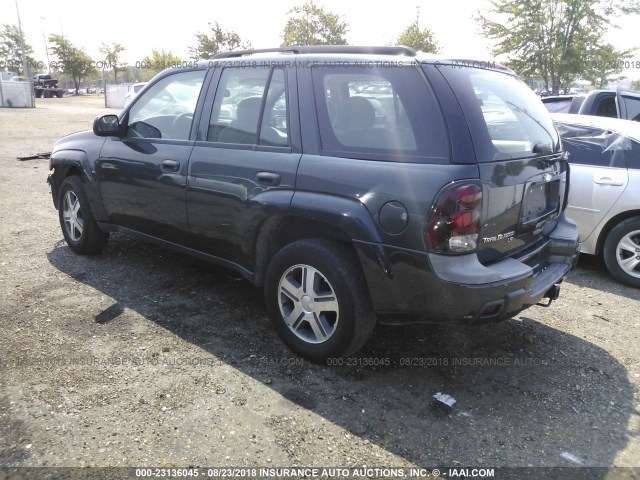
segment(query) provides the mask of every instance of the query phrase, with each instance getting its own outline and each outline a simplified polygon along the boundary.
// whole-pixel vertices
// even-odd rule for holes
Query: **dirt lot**
[[[433,326],[378,327],[368,347],[340,366],[322,367],[301,360],[283,348],[267,319],[260,291],[227,271],[136,239],[113,234],[103,255],[78,257],[64,243],[46,181],[48,166],[44,160],[16,161],[18,155],[50,151],[55,140],[65,134],[91,127],[92,118],[105,111],[97,97],[38,100],[36,110],[0,109],[0,206],[4,227],[0,231],[0,466],[8,467],[134,466],[379,467],[640,467],[640,291],[615,284],[598,259],[586,256],[564,284],[561,297],[551,308],[531,308],[518,318],[492,326],[469,328]],[[640,478],[639,469],[590,470],[591,478]],[[449,413],[435,408],[431,397],[441,390],[458,400]],[[586,470],[571,470],[573,478],[587,478]]]

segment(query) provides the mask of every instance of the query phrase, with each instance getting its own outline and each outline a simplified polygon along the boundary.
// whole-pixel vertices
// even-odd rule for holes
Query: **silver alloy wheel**
[[[70,190],[65,193],[63,201],[62,212],[65,229],[70,238],[75,242],[80,241],[83,230],[83,216],[79,200],[77,196],[73,191]]]
[[[292,332],[299,338],[308,343],[318,344],[327,341],[335,332],[339,319],[339,305],[333,288],[321,272],[311,266],[300,264],[288,269],[282,276],[278,286],[279,306],[283,319]]]
[[[620,267],[622,268],[625,273],[636,278],[640,278],[640,251],[640,229],[629,233],[622,238],[619,242],[616,249],[616,258]]]

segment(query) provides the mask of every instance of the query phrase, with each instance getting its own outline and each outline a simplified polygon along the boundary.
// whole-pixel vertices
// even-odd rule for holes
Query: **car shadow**
[[[482,327],[457,327],[414,325],[400,327],[378,326],[372,339],[359,354],[324,367],[303,361],[285,349],[267,319],[261,291],[230,272],[136,239],[113,235],[103,255],[77,256],[60,242],[48,253],[49,262],[59,271],[115,300],[90,321],[94,328],[117,329],[120,314],[129,308],[278,393],[285,399],[347,430],[353,441],[375,445],[413,464],[427,468],[438,466],[611,466],[617,453],[624,448],[631,433],[626,430],[630,416],[634,413],[633,392],[625,366],[595,344],[535,321],[535,310],[526,311],[527,317]],[[451,408],[432,399],[438,391],[453,397],[457,401]]]

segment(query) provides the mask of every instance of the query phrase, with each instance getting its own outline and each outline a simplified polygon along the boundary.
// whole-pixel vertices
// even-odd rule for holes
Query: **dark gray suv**
[[[560,283],[575,263],[579,252],[577,226],[564,215],[568,190],[567,162],[557,133],[541,101],[511,71],[499,65],[425,56],[405,47],[296,47],[225,53],[207,61],[170,68],[156,76],[121,114],[96,118],[92,132],[75,133],[58,141],[52,154],[50,182],[63,233],[70,248],[79,253],[101,252],[111,231],[127,232],[232,269],[255,285],[264,287],[266,307],[280,337],[294,352],[316,361],[353,353],[367,341],[377,321],[404,323],[414,321],[479,323],[503,320],[536,303],[557,299]]]

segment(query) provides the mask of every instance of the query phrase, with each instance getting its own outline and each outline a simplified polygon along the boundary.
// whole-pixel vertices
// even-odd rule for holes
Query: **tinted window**
[[[598,107],[596,113],[597,116],[600,116],[612,118],[618,118],[618,112],[615,101],[616,100],[614,96],[604,98],[599,102]]]
[[[609,167],[625,168],[627,151],[631,148],[631,140],[614,132],[592,127],[557,122],[557,126],[562,139],[563,148],[569,152],[569,162],[575,164]]]
[[[559,138],[547,110],[541,101],[525,83],[512,75],[492,70],[452,65],[440,65],[439,70],[451,84],[464,110],[474,140],[478,161],[484,162],[535,156],[537,151],[559,152]]]
[[[320,127],[322,153],[327,155],[380,160],[445,162],[449,154],[448,138],[441,112],[427,84],[419,71],[413,67],[367,68],[351,66],[347,68],[313,67],[313,77],[316,105]]]
[[[206,71],[201,70],[173,74],[158,81],[138,99],[129,111],[127,136],[136,137],[188,140],[191,128],[194,113]]]
[[[640,143],[632,139],[631,144],[631,148],[624,153],[626,153],[627,165],[629,169],[640,170]]]
[[[289,146],[288,127],[288,107],[286,89],[285,72],[281,69],[266,68],[227,68],[223,70],[218,86],[210,119],[207,138],[208,141],[224,143],[273,146]]]
[[[626,115],[628,119],[636,121],[640,121],[640,98],[626,96],[622,95],[620,99],[624,102],[626,109]]]

